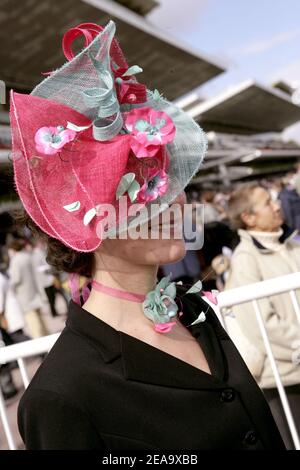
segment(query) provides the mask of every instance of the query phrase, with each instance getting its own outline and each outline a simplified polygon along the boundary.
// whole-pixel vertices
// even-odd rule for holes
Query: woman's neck
[[[98,282],[110,288],[132,293],[145,295],[154,288],[156,281],[158,266],[144,266],[134,265],[123,260],[118,259],[118,266],[114,266],[114,258],[107,256],[102,256],[98,263],[96,257],[96,267],[93,279]],[[83,308],[107,323],[114,328],[125,332],[137,329],[141,327],[149,325],[149,321],[143,313],[142,307],[142,303],[125,300],[117,296],[109,295],[92,288],[90,295]]]
[[[276,231],[269,232],[265,231],[259,231],[251,230],[249,231],[250,235],[254,237],[257,240],[266,248],[277,251],[281,249],[284,245],[281,244],[279,240],[283,233],[283,229],[281,228]]]

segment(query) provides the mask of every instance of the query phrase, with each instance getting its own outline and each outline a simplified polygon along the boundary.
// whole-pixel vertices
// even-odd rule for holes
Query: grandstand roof
[[[71,27],[81,22],[96,22],[100,24],[106,24],[110,18],[115,19],[117,26],[117,36],[130,65],[138,64],[145,70],[140,79],[145,82],[150,89],[158,88],[169,100],[174,100],[219,74],[223,72],[224,68],[209,58],[158,29],[141,16],[118,3],[107,0],[2,0],[0,20],[1,41],[0,58],[1,67],[0,78],[6,82],[7,88],[14,88],[20,91],[29,91],[42,79],[41,72],[47,72],[55,69],[65,62],[61,47],[62,34]]]
[[[258,159],[261,160],[269,161],[288,158],[300,158],[300,148],[296,149],[257,149],[246,148],[233,151],[232,149],[224,150],[208,150],[205,157],[205,162],[200,169],[203,170],[217,166],[221,164],[227,164],[239,162],[248,162],[253,161]]]
[[[120,4],[141,15],[146,15],[159,5],[159,1],[153,0],[114,0],[115,2]]]
[[[268,132],[280,132],[289,126],[300,120],[300,106],[294,104],[288,94],[275,88],[262,86],[251,79],[235,87],[230,89],[215,97],[188,109],[188,113],[201,124],[206,131],[213,130],[217,132],[243,134],[252,134]]]

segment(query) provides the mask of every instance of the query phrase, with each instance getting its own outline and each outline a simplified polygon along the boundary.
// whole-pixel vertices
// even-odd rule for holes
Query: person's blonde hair
[[[231,222],[232,226],[236,229],[245,229],[248,227],[245,223],[242,218],[242,213],[251,213],[253,209],[253,202],[252,200],[253,192],[260,187],[257,183],[251,183],[242,186],[235,190],[231,195],[228,202],[228,216]]]

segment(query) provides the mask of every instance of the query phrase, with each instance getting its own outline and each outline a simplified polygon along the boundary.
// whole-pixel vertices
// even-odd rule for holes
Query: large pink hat
[[[132,204],[156,208],[148,212],[152,217],[156,215],[180,193],[198,169],[206,149],[206,138],[200,127],[186,114],[161,97],[157,90],[150,91],[134,77],[142,71],[137,65],[129,67],[114,36],[115,24],[111,21],[105,28],[89,23],[84,23],[68,31],[63,38],[63,49],[68,62],[41,82],[30,95],[11,93],[11,123],[13,139],[13,160],[17,190],[27,212],[43,231],[75,250],[83,252],[94,251],[101,243],[104,226],[99,223],[105,219],[105,208],[109,204],[115,207],[119,216],[115,225],[109,228],[106,234],[127,229],[129,213],[119,214],[119,201],[121,196],[127,198],[129,209]],[[71,47],[73,40],[81,34],[85,39],[85,48],[74,57]],[[131,226],[146,222],[150,216],[129,218]]]

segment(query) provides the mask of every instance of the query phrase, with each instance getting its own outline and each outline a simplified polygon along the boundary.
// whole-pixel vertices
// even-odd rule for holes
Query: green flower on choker
[[[170,320],[177,316],[178,307],[175,301],[176,293],[176,287],[175,282],[170,282],[170,274],[166,277],[162,278],[155,288],[147,294],[143,304],[143,311],[147,318],[153,321],[155,325],[154,330],[163,334],[169,332],[176,323]]]

